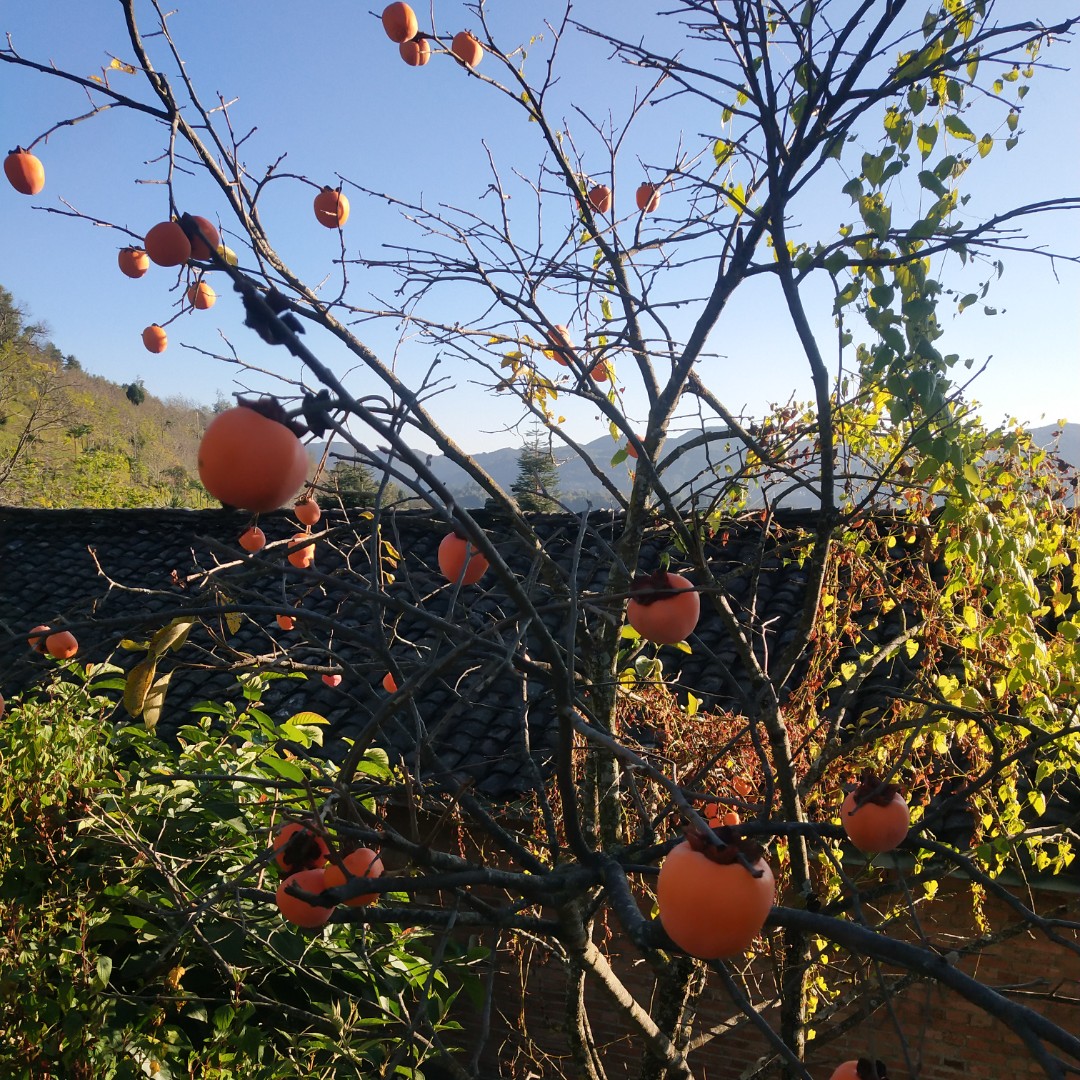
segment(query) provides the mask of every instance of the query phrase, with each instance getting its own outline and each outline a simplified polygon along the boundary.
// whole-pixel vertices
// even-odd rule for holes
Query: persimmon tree
[[[298,590],[307,582],[382,612],[368,635],[318,621],[305,632],[333,669],[331,635],[357,673],[389,672],[396,690],[375,705],[369,735],[399,721],[424,731],[424,692],[466,668],[494,675],[510,666],[543,701],[557,730],[549,774],[529,795],[536,828],[523,837],[468,786],[425,783],[410,796],[459,823],[484,852],[421,843],[357,801],[362,745],[347,753],[319,819],[331,842],[397,851],[418,868],[324,894],[407,892],[413,900],[340,909],[330,921],[485,929],[494,948],[539,949],[565,971],[567,1074],[600,1079],[613,1068],[590,1015],[599,994],[644,1048],[641,1076],[696,1076],[695,1054],[747,1021],[767,1048],[753,1075],[808,1076],[806,1060],[860,1015],[889,1015],[903,979],[937,981],[1010,1029],[1049,1077],[1080,1068],[1076,1034],[961,972],[923,934],[914,903],[958,871],[1076,963],[1078,919],[1044,915],[999,884],[1004,869],[1061,871],[1073,860],[1072,834],[1039,821],[1075,764],[1078,610],[1072,476],[1019,430],[986,431],[963,395],[970,360],[945,327],[945,313],[977,317],[1007,256],[1077,261],[1075,251],[1025,251],[1028,222],[1079,208],[1071,195],[978,216],[967,207],[985,162],[1021,144],[1029,84],[1077,20],[1049,26],[992,2],[913,4],[680,0],[622,37],[568,6],[517,42],[500,38],[485,4],[467,8],[472,40],[437,21],[400,43],[406,64],[448,65],[512,108],[535,148],[530,157],[491,163],[468,206],[379,191],[352,174],[333,185],[241,157],[249,106],[204,100],[183,67],[184,16],[122,0],[127,40],[116,45],[143,88],[84,78],[6,47],[9,78],[62,78],[91,99],[93,123],[125,108],[146,117],[147,158],[158,156],[163,207],[209,255],[171,270],[186,287],[209,275],[242,306],[252,339],[223,361],[272,347],[297,361],[276,395],[284,418],[350,446],[355,462],[385,479],[365,517],[367,537],[394,535],[393,486],[424,502],[489,568],[473,582],[463,552],[447,591],[460,625],[408,585],[408,555],[383,540],[349,576],[330,577],[292,557],[312,542],[298,532],[286,581]],[[620,508],[612,522],[577,516],[568,557],[457,442],[439,409],[449,360],[460,377],[579,455]],[[705,861],[750,876],[762,844],[779,886],[763,937],[716,954],[651,914],[658,868],[688,826]],[[673,654],[623,622],[628,599],[655,608],[688,592],[685,580],[735,649],[728,708],[706,715],[664,675]],[[790,325],[808,391],[751,420],[724,393],[725,326],[742,304]],[[870,770],[867,799],[904,789],[914,824],[888,881],[863,877],[844,857],[843,786]],[[261,212],[267,190],[294,189],[297,210],[340,232],[340,250],[318,282],[303,281],[276,249]],[[637,79],[618,120],[570,106],[561,55],[570,40],[585,40]],[[244,568],[285,554],[280,546],[208,575],[231,618],[272,616],[279,602],[244,585]],[[355,328],[377,321],[399,326],[442,363],[409,380]],[[489,529],[456,502],[415,445],[420,436],[465,472],[497,511]],[[612,435],[611,464],[634,469],[627,495],[584,450],[568,406],[585,406]],[[798,608],[780,634],[757,606],[771,564],[798,567]],[[160,711],[171,636],[128,679],[127,703],[135,714]],[[644,117],[666,113],[683,138],[668,158],[642,162],[630,149]],[[358,209],[400,215],[400,243],[374,256],[351,239]],[[356,391],[349,376],[320,357],[341,347],[380,389]],[[949,842],[939,823],[957,807],[972,815],[971,845]],[[215,206],[188,206],[189,169],[216,183]],[[652,978],[645,994],[612,957],[632,949]],[[732,563],[724,547],[753,529],[759,563]],[[672,485],[673,468],[693,450],[709,464],[690,484]],[[395,632],[404,611],[424,621],[431,640],[421,648]],[[91,218],[138,245],[147,229],[110,221],[107,207]],[[515,1046],[521,1063],[549,1052],[525,1032]],[[422,736],[416,759],[421,777],[441,772]],[[815,512],[792,525],[782,511],[797,496]],[[642,721],[662,735],[660,750],[631,736]],[[605,570],[583,584],[576,571],[586,553]],[[196,209],[233,245],[211,247]],[[837,197],[838,229],[813,211]],[[314,528],[315,546],[355,533]],[[9,137],[48,157],[33,131]],[[468,610],[477,591],[499,597],[496,605]],[[912,1054],[891,1075],[917,1075]],[[692,631],[686,649],[708,651]]]

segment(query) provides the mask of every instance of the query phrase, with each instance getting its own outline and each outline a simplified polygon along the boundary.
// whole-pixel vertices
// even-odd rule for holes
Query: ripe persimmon
[[[392,672],[387,672],[382,679],[382,687],[389,693],[394,693],[398,690],[398,686]]]
[[[637,575],[631,586],[631,597],[627,606],[627,619],[631,626],[647,639],[658,644],[675,644],[686,639],[696,626],[700,615],[700,597],[688,579],[681,575],[660,570],[650,575]]]
[[[333,907],[314,905],[293,895],[287,890],[291,887],[296,887],[310,893],[316,894],[324,891],[324,870],[320,868],[299,871],[284,879],[277,888],[275,899],[280,912],[285,919],[297,926],[306,929],[316,929],[328,922],[333,913]]]
[[[446,535],[440,543],[437,556],[440,569],[449,582],[456,583],[460,579],[462,584],[468,585],[476,584],[490,566],[488,560],[468,542],[464,536],[452,531]]]
[[[191,244],[183,229],[176,221],[169,220],[160,222],[151,228],[144,238],[143,246],[148,256],[155,264],[165,267],[179,266],[187,262],[192,257]]]
[[[328,673],[321,676],[323,683],[329,687],[333,688],[340,685],[343,677],[340,673]]]
[[[893,851],[906,837],[909,829],[910,819],[908,804],[895,785],[883,783],[870,769],[863,773],[859,786],[845,796],[841,809],[841,822],[846,833],[856,847],[865,854],[875,854]]]
[[[470,68],[475,68],[482,60],[484,53],[483,47],[473,34],[468,31],[461,31],[453,37],[450,51],[464,64]]]
[[[254,553],[263,549],[267,541],[263,530],[257,526],[252,525],[239,536],[238,541],[239,545],[246,551]]]
[[[316,195],[314,201],[314,211],[318,222],[328,228],[340,228],[345,224],[349,216],[350,208],[348,198],[339,190],[325,185]]]
[[[325,866],[329,849],[324,838],[306,824],[299,822],[288,822],[275,833],[272,845],[274,862],[287,875],[303,870]]]
[[[123,274],[131,278],[139,278],[145,275],[148,269],[150,260],[146,252],[140,248],[129,246],[120,250],[118,254],[118,265]]]
[[[590,205],[595,212],[606,215],[611,211],[613,202],[611,189],[606,185],[595,185],[588,190],[587,198]]]
[[[636,448],[632,442],[627,441],[626,446],[626,452],[628,457],[636,460],[639,456]]]
[[[152,353],[161,353],[167,348],[168,340],[165,330],[159,324],[152,324],[143,329],[141,337],[145,348]]]
[[[217,229],[207,218],[197,215],[184,214],[181,218],[179,223],[190,243],[192,259],[203,261],[209,260],[212,252],[217,250],[220,244],[220,235]]]
[[[30,632],[27,639],[29,647],[42,655],[46,652],[45,639],[51,631],[51,627],[43,624],[34,627]]]
[[[410,40],[418,33],[418,22],[415,13],[409,4],[402,2],[395,2],[388,5],[383,11],[381,17],[382,24],[387,35],[391,41],[401,44]]]
[[[748,949],[760,931],[772,907],[775,888],[773,875],[759,845],[729,837],[724,849],[717,847],[691,828],[685,840],[676,845],[663,860],[657,880],[656,897],[660,920],[668,936],[688,954],[704,959],[723,959],[738,956]],[[749,860],[753,872],[739,861],[740,852]]]
[[[638,188],[635,194],[635,200],[639,210],[645,213],[654,212],[658,207],[660,199],[659,187],[650,183],[643,183]]]
[[[403,42],[399,45],[399,52],[402,59],[408,66],[424,66],[429,62],[431,55],[431,48],[427,39],[419,36],[411,40]]]
[[[44,167],[40,160],[34,155],[21,147],[16,147],[5,156],[4,171],[8,180],[16,191],[25,195],[35,195],[43,189],[45,181]]]
[[[294,629],[295,625],[295,618],[291,616],[283,614],[279,614],[275,616],[276,624],[284,631],[290,631]]]
[[[198,449],[198,470],[202,482],[210,494],[225,504],[258,513],[275,509],[290,499],[304,481],[308,464],[306,453],[298,438],[286,423],[267,414],[284,417],[284,411],[272,398],[253,403],[242,403],[217,415],[206,429]]]
[[[216,301],[216,292],[209,284],[201,280],[189,287],[186,293],[188,301],[194,309],[203,310],[211,308]]]
[[[329,889],[342,885],[348,881],[360,878],[375,879],[383,874],[383,865],[377,853],[369,848],[360,848],[343,857],[344,870],[332,862],[327,865],[324,872],[324,887]],[[379,893],[368,893],[355,896],[345,901],[345,905],[351,907],[365,906],[378,898]]]
[[[880,1061],[872,1061],[868,1058],[859,1058],[861,1059],[847,1061],[838,1066],[829,1080],[888,1080],[886,1065]]]
[[[555,361],[562,366],[569,366],[569,360],[574,356],[574,344],[571,338],[567,326],[560,324],[555,324],[547,337],[547,350]]]
[[[68,631],[60,631],[47,636],[45,640],[45,652],[57,659],[67,659],[74,656],[78,650],[78,643],[74,635]]]
[[[611,374],[607,362],[602,360],[592,367],[589,373],[594,382],[603,382],[608,380]]]
[[[305,496],[294,505],[294,511],[295,515],[300,522],[306,526],[313,526],[321,519],[321,510],[317,502],[310,496]]]
[[[296,533],[292,539],[292,543],[303,545],[294,548],[288,552],[287,559],[294,566],[301,569],[310,567],[315,562],[315,544],[308,533]],[[303,543],[306,539],[310,542]]]

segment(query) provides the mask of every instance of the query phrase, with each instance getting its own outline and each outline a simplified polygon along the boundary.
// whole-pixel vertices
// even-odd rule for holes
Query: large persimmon
[[[419,28],[417,18],[413,9],[409,4],[402,2],[393,2],[384,9],[381,16],[382,24],[387,35],[391,41],[400,44],[408,41],[416,36]]]
[[[287,875],[303,870],[325,866],[329,848],[325,840],[307,824],[299,822],[289,822],[280,828],[275,834],[272,845],[274,863]]]
[[[340,228],[345,224],[349,216],[350,206],[348,198],[339,190],[325,185],[316,195],[313,203],[315,215],[320,224],[328,228]]]
[[[294,506],[294,513],[298,520],[306,526],[312,526],[318,523],[322,514],[321,509],[315,499],[308,495],[296,502]]]
[[[312,904],[290,893],[289,889],[295,887],[313,894],[321,893],[324,889],[325,872],[322,868],[299,871],[282,881],[277,888],[275,899],[280,912],[285,919],[297,926],[306,929],[316,929],[328,922],[333,913],[333,906],[323,906]]]
[[[659,188],[655,185],[650,183],[643,183],[638,188],[635,194],[636,205],[642,213],[652,213],[658,208],[660,200]]]
[[[374,879],[380,877],[383,872],[383,864],[377,853],[369,848],[360,848],[343,857],[344,870],[332,862],[325,868],[324,875],[325,888],[333,888],[359,878]],[[352,897],[344,902],[346,906],[353,907],[365,906],[378,898],[379,893],[366,893]]]
[[[267,543],[266,536],[263,530],[257,526],[252,525],[241,534],[238,539],[239,546],[250,553],[254,553],[263,549]]]
[[[206,429],[198,449],[198,468],[200,477],[207,490],[224,504],[257,512],[272,511],[287,502],[304,482],[308,465],[306,453],[296,434],[287,426],[284,411],[273,399],[261,399],[257,402],[239,404],[218,414]]]
[[[841,809],[841,823],[852,843],[865,854],[877,854],[892,851],[905,839],[909,830],[910,817],[908,804],[895,785],[882,782],[871,770],[863,772],[859,786],[845,796]]]
[[[411,40],[399,44],[399,52],[402,59],[408,66],[425,66],[431,58],[431,48],[427,39],[419,36]]]
[[[122,273],[126,276],[136,279],[146,275],[149,265],[149,258],[146,252],[140,248],[129,246],[120,250],[118,254],[118,265]]]
[[[25,195],[35,195],[43,189],[45,181],[44,168],[39,158],[21,147],[16,147],[5,156],[4,171],[9,182],[16,191]]]
[[[727,830],[720,830],[726,841],[726,847],[718,848],[697,831],[689,828],[686,839],[676,845],[663,860],[657,880],[656,895],[660,921],[671,940],[690,955],[705,959],[722,959],[735,957],[746,951],[760,931],[772,907],[775,889],[773,874],[758,845],[737,839]],[[739,858],[740,854],[750,863],[750,869]]]
[[[591,207],[595,212],[606,215],[611,211],[613,203],[612,193],[610,187],[601,184],[591,187],[586,196]]]
[[[189,286],[186,294],[188,301],[194,309],[207,310],[213,306],[217,298],[215,290],[205,281],[201,280]]]
[[[190,243],[192,259],[203,261],[209,260],[220,244],[220,235],[217,229],[207,218],[197,215],[184,214],[181,218],[179,223]]]
[[[143,329],[141,337],[144,347],[149,351],[156,354],[163,352],[167,348],[168,340],[166,331],[159,324],[152,324]]]
[[[67,659],[73,657],[78,651],[78,641],[70,631],[61,631],[48,635],[45,640],[45,652],[57,659]]]
[[[466,66],[474,69],[482,60],[484,53],[483,47],[473,34],[468,31],[462,31],[454,35],[451,45],[451,52],[456,57]]]
[[[449,582],[455,583],[459,581],[466,586],[478,582],[489,567],[489,561],[462,535],[454,531],[447,534],[440,543],[437,556],[440,569]]]
[[[293,534],[292,543],[301,546],[294,546],[288,553],[287,558],[290,564],[300,569],[309,568],[315,562],[315,542],[310,539],[310,534],[305,532]]]
[[[631,597],[627,606],[627,619],[631,626],[646,639],[658,644],[675,644],[686,639],[695,628],[700,616],[700,597],[690,581],[682,575],[661,570],[651,575],[637,575],[631,586]]]
[[[192,256],[191,242],[177,221],[167,220],[154,225],[144,237],[143,247],[152,262],[164,267],[178,266],[187,262]]]

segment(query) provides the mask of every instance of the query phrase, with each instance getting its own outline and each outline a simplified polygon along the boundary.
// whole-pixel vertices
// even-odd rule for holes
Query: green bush
[[[13,706],[0,723],[0,1024],[0,1074],[14,1078],[204,1077],[253,1080],[299,1077],[423,1076],[418,1063],[454,1029],[446,1010],[470,976],[469,960],[445,945],[436,949],[423,930],[332,923],[313,936],[283,922],[272,899],[278,875],[267,863],[267,842],[275,823],[302,813],[334,784],[335,766],[302,756],[320,736],[319,717],[307,713],[279,725],[257,707],[261,680],[249,680],[244,694],[255,703],[244,710],[204,703],[196,723],[182,729],[179,747],[167,747],[143,728],[114,725],[116,680],[59,682]],[[363,765],[369,780],[391,779],[386,758],[374,750]]]

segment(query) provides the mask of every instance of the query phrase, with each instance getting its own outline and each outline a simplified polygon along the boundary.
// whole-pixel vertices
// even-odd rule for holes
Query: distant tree
[[[541,428],[533,427],[526,436],[518,458],[518,475],[512,486],[512,490],[521,508],[528,511],[551,512],[559,510],[559,481],[556,461],[552,452],[550,442]]]
[[[144,385],[141,379],[140,379],[126,386],[125,390],[125,394],[127,398],[132,404],[137,406],[142,404],[145,400],[146,394]]]
[[[379,489],[379,482],[368,467],[359,463],[338,459],[325,479],[332,496],[346,506],[369,506],[375,504]],[[325,497],[320,501],[327,501]]]
[[[65,370],[76,371],[82,371],[83,369],[81,363],[74,354],[68,354],[64,359],[63,365]]]

